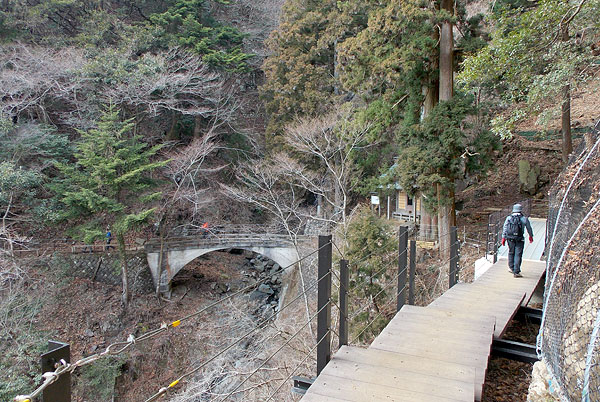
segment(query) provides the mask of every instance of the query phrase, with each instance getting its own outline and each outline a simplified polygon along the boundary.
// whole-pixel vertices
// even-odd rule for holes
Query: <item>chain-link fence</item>
[[[548,240],[546,248],[547,262],[547,275],[544,299],[544,313],[538,341],[538,350],[560,387],[560,394],[564,399],[572,401],[600,401],[600,268],[600,120],[591,134],[585,137],[551,192],[548,219]]]

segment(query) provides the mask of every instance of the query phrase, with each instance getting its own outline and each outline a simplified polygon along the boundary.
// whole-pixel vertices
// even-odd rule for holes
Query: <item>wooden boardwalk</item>
[[[510,321],[521,305],[527,305],[545,270],[545,262],[526,260],[522,265],[523,278],[515,278],[508,271],[506,259],[502,259],[486,272],[480,279],[470,284],[458,284],[449,290],[427,307],[404,306],[368,348],[344,346],[334,356],[303,397],[301,401],[352,401],[359,402],[382,401],[432,402],[439,401],[480,401],[493,339],[502,336]]]
[[[523,259],[540,260],[545,248],[546,228],[546,219],[538,218],[530,218],[530,221],[534,235],[534,242],[529,244],[527,231],[525,231],[525,246],[523,252]],[[498,249],[498,257],[508,257],[508,246],[500,246]]]

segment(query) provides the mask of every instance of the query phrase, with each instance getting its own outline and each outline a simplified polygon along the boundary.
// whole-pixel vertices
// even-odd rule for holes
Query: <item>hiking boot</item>
[[[520,278],[523,276],[519,273],[514,273],[513,277],[514,276],[516,278]]]
[[[509,273],[514,274],[513,270],[509,268],[508,271]]]

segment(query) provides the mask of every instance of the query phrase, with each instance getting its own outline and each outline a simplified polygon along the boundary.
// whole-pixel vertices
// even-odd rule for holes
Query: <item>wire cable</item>
[[[168,391],[168,389],[172,388],[185,378],[195,373],[220,356],[225,353],[236,345],[241,341],[245,339],[252,334],[262,328],[263,325],[268,322],[290,305],[296,301],[313,287],[317,285],[320,281],[327,276],[323,276],[312,284],[311,286],[298,295],[278,312],[274,313],[260,323],[253,329],[248,331],[242,336],[214,355],[206,361],[190,371],[184,374],[171,383],[169,386],[161,388],[158,392],[145,402],[155,401],[154,400]],[[306,321],[310,323],[310,320]]]
[[[311,321],[325,308],[332,302],[330,300],[324,305],[301,327],[282,345],[274,352],[257,368],[248,376],[235,388],[228,394],[222,399],[218,402],[221,402],[225,400],[229,397],[237,393],[238,389],[244,384],[255,374],[261,369],[278,353],[294,339],[302,330],[308,326]],[[238,392],[244,392],[244,390]]]
[[[343,259],[345,259],[345,255],[340,249],[335,242],[334,243],[332,239],[332,244],[334,247],[338,252],[342,258]]]
[[[92,363],[107,356],[113,356],[121,353],[128,349],[135,344],[142,342],[155,337],[165,332],[169,329],[178,327],[183,322],[199,315],[213,307],[222,303],[265,282],[268,278],[264,278],[255,283],[245,287],[234,293],[216,301],[195,312],[185,316],[168,324],[163,322],[160,327],[146,333],[138,338],[129,335],[127,341],[122,341],[111,344],[102,352],[81,359],[73,363],[66,363],[59,365],[54,372],[48,372],[43,374],[44,382],[30,394],[26,395],[19,395],[14,398],[14,402],[25,402],[30,401],[39,395],[50,385],[58,380],[60,376],[66,373],[71,373],[78,368]],[[327,243],[305,256],[283,268],[282,271],[285,271],[291,267],[315,254],[330,243]],[[305,294],[309,287],[291,302],[296,301],[299,297]],[[318,280],[312,286],[316,285],[320,280]],[[278,313],[274,313],[268,320]],[[290,303],[283,308],[289,306]]]
[[[283,386],[294,374],[303,363],[311,356],[314,351],[327,336],[331,333],[331,329],[328,329],[328,330],[323,336],[316,344],[306,355],[305,357],[292,371],[279,386],[269,397],[265,402],[270,402],[273,398],[279,391]]]
[[[357,339],[359,339],[362,334],[380,317],[383,315],[383,311],[385,307],[389,306],[391,303],[396,301],[397,300],[392,299],[385,304],[384,305],[381,309],[380,307],[380,311],[372,321],[367,324],[363,330],[349,343],[355,343]],[[396,297],[400,295],[406,288],[406,284],[396,295]]]

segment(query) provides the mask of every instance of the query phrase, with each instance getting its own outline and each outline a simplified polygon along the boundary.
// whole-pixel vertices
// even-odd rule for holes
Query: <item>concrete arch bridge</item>
[[[295,242],[286,235],[270,234],[226,234],[220,233],[216,235],[198,235],[167,239],[163,242],[159,239],[151,239],[145,245],[148,264],[151,271],[155,286],[160,285],[160,292],[166,292],[170,290],[171,282],[175,275],[188,264],[202,255],[215,251],[234,248],[251,251],[269,258],[284,268],[292,265],[315,249],[312,238],[305,236],[299,236]]]

